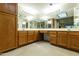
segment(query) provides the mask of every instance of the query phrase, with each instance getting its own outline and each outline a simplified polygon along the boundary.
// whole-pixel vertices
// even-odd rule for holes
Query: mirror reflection
[[[18,6],[18,12],[19,10],[18,15],[18,28],[27,29],[27,28],[30,29],[42,29],[57,28],[79,28],[79,4],[77,3],[60,3],[62,4],[56,3],[19,3]]]

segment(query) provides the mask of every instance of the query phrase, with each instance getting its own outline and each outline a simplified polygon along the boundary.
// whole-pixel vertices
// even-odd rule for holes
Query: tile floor
[[[76,51],[71,51],[66,49],[54,46],[47,42],[39,41],[41,42],[36,42],[22,47],[16,49],[2,54],[1,56],[79,56],[79,53],[75,52]]]

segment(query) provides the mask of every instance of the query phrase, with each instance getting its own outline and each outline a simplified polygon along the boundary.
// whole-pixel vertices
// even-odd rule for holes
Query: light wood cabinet
[[[58,32],[57,45],[64,46],[62,47],[67,47],[67,43],[68,39],[67,40],[68,33],[64,31],[59,31],[61,32]]]
[[[40,33],[48,33],[48,31],[46,30],[40,30]]]
[[[79,31],[50,31],[49,34],[49,42],[53,44],[67,48],[74,50],[79,51]]]
[[[8,14],[1,12],[0,13],[0,52],[6,51],[12,49],[16,47],[16,16]]]
[[[19,38],[19,46],[22,45],[34,42],[35,41],[39,40],[39,34],[38,36],[39,32],[37,31],[20,31],[18,32],[19,36],[18,34]]]
[[[34,42],[35,38],[34,35],[35,37],[34,31],[28,31],[28,43]]]
[[[19,31],[19,46],[22,45],[27,44],[27,38],[28,40],[27,35],[27,31]]]
[[[69,32],[68,37],[68,48],[72,48],[71,49],[79,51],[79,31],[75,31],[73,32]]]
[[[17,16],[14,14],[16,14],[16,10],[17,6],[16,5],[18,4],[14,3],[9,3],[11,4],[7,3],[0,3],[0,52],[3,52],[17,47],[17,43],[16,32],[16,20]]]
[[[50,31],[48,32],[49,34],[49,39],[50,43],[55,44],[56,46],[57,42],[57,32],[55,31]]]
[[[40,36],[39,31],[35,31],[34,34],[34,40],[36,41],[40,40]]]

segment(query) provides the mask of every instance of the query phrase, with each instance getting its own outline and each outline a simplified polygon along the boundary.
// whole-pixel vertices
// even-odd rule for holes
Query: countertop
[[[43,30],[44,32],[44,30],[53,31],[79,31],[79,28],[59,28],[61,29],[57,28],[53,28],[55,29],[18,29],[18,31],[36,31],[41,30],[39,31]]]

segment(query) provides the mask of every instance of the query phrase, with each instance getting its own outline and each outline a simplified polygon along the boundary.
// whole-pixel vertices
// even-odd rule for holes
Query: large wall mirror
[[[79,4],[77,3],[50,3],[52,4],[48,3],[19,3],[18,6],[18,28],[21,29],[43,29],[58,28],[79,28]]]

